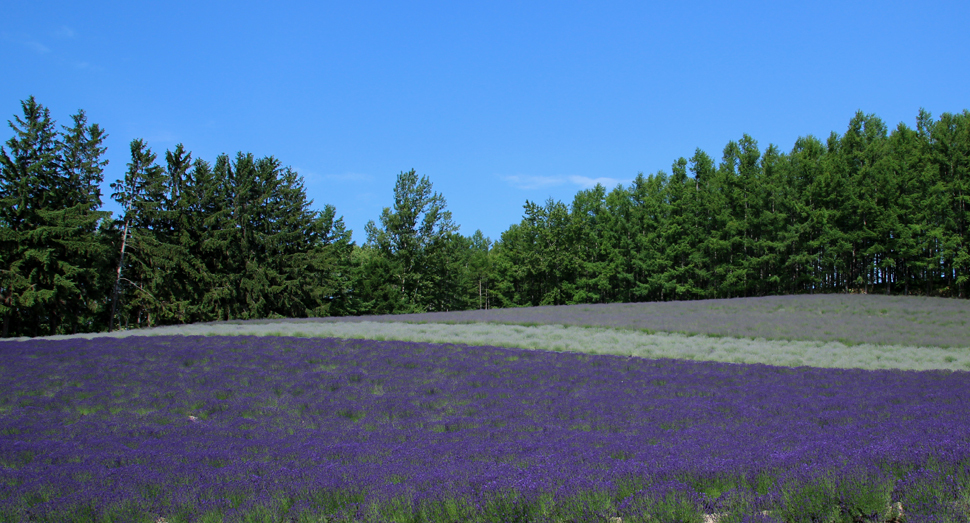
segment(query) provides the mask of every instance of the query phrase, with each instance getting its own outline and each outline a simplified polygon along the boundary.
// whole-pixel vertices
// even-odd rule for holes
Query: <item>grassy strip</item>
[[[648,358],[667,358],[738,363],[758,363],[779,366],[808,366],[824,368],[841,368],[970,371],[970,350],[959,348],[921,347],[894,345],[850,344],[834,341],[770,340],[667,333],[596,327],[574,327],[558,325],[537,325],[531,326],[484,323],[459,324],[368,322],[331,323],[290,321],[285,323],[199,324],[100,334],[78,335],[89,338],[104,336],[121,337],[136,335],[244,335],[322,337],[484,345],[514,348],[621,355]],[[60,339],[66,337],[54,336],[49,339]]]
[[[581,492],[566,496],[547,494],[522,495],[515,491],[498,492],[476,502],[461,498],[426,499],[417,502],[409,496],[377,501],[364,501],[364,491],[303,492],[299,494],[279,492],[254,506],[238,510],[231,498],[220,508],[200,509],[190,504],[166,507],[159,512],[128,501],[108,507],[95,504],[67,507],[28,520],[49,523],[83,522],[210,523],[246,522],[355,523],[562,523],[571,522],[638,523],[674,521],[684,523],[740,523],[744,521],[760,521],[766,523],[831,523],[876,522],[897,523],[905,520],[910,506],[927,510],[921,514],[941,523],[964,522],[969,515],[966,477],[961,478],[964,495],[955,503],[939,503],[939,497],[952,495],[952,486],[938,476],[934,480],[927,476],[917,489],[911,489],[902,496],[902,501],[894,501],[893,479],[828,473],[811,482],[784,485],[779,489],[770,488],[771,478],[762,485],[745,484],[743,480],[719,495],[724,486],[711,483],[674,482],[659,488],[636,479],[620,481],[611,492]],[[17,511],[0,511],[0,521],[19,521]],[[719,486],[713,498],[704,492]]]

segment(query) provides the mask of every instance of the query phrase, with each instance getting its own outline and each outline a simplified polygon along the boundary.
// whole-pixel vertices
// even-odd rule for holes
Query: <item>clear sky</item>
[[[856,110],[878,114],[892,130],[901,121],[912,127],[921,106],[936,115],[970,109],[970,2],[855,2],[850,0],[805,2],[505,2],[248,2],[119,2],[34,0],[5,3],[0,31],[0,116],[5,121],[20,113],[20,101],[33,94],[64,126],[79,108],[109,133],[104,190],[105,210],[117,211],[107,184],[123,176],[132,138],[144,138],[160,158],[178,143],[211,163],[219,153],[271,155],[302,173],[315,209],[332,203],[362,244],[365,224],[391,205],[396,174],[413,168],[430,179],[466,235],[480,229],[493,239],[521,218],[524,201],[571,200],[577,191],[601,181],[607,188],[662,169],[700,148],[718,160],[725,143],[749,133],[763,149],[772,142],[787,152],[799,136],[842,133]],[[5,127],[0,138],[4,142],[13,134]]]

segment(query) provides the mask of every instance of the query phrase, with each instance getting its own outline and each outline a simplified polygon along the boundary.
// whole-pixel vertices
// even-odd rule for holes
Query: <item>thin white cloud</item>
[[[73,39],[77,33],[72,29],[66,26],[62,26],[57,29],[45,32],[43,38],[37,39],[32,34],[0,32],[0,41],[4,41],[21,46],[39,55],[47,55],[56,64],[62,67],[70,67],[75,69],[98,72],[104,70],[104,68],[85,60],[72,60],[67,58],[62,50],[55,45],[53,49],[41,41]]]
[[[629,180],[624,180],[607,177],[592,178],[584,176],[574,176],[568,176],[570,182],[579,186],[584,189],[588,189],[593,187],[598,184],[602,185],[608,189],[615,187],[618,184],[629,182]]]
[[[70,28],[66,26],[61,26],[60,28],[52,32],[51,35],[55,37],[62,38],[72,38],[76,35],[75,31]]]
[[[150,146],[157,143],[166,144],[171,143],[173,144],[179,141],[179,136],[169,130],[159,130],[145,137],[144,141]]]
[[[539,189],[569,184],[578,186],[582,189],[588,189],[600,184],[609,189],[621,183],[629,182],[625,180],[607,177],[601,177],[593,178],[585,176],[572,175],[568,176],[545,176],[523,175],[510,175],[500,177],[505,181],[514,187],[526,190]]]
[[[0,34],[0,39],[12,44],[23,46],[39,54],[45,54],[51,51],[47,46],[33,39],[29,35],[21,34],[12,34],[3,30]]]
[[[301,167],[295,166],[291,166],[292,170],[296,171],[297,173],[305,179],[319,177],[316,173],[308,170]]]
[[[545,176],[523,175],[509,175],[500,177],[514,187],[521,189],[536,189],[561,185],[568,181],[562,176]]]
[[[318,182],[321,180],[352,183],[357,182],[367,182],[373,180],[373,176],[368,174],[352,172],[326,174],[322,175],[312,170],[297,166],[292,168],[307,180],[312,180]]]
[[[30,49],[39,54],[45,54],[51,51],[48,47],[40,43],[35,41],[30,40],[28,41],[24,41],[23,44]]]

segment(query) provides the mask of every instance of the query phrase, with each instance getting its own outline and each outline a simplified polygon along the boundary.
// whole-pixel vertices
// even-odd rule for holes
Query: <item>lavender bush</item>
[[[646,333],[638,330],[554,325],[521,326],[490,323],[459,324],[386,322],[291,322],[282,323],[229,323],[171,326],[106,333],[76,335],[82,337],[120,337],[154,335],[256,335],[347,338],[483,345],[542,350],[582,352],[592,354],[612,354],[651,358],[668,358],[739,363],[760,363],[782,366],[806,366],[834,368],[929,370],[970,370],[970,351],[965,348],[919,347],[878,344],[846,345],[840,342],[749,339],[661,333]],[[47,339],[71,339],[73,336],[55,336]]]
[[[839,341],[848,344],[879,344],[970,348],[970,301],[940,298],[870,295],[827,294],[687,301],[556,306],[362,317],[320,318],[313,321],[334,322],[373,321],[447,323],[471,323],[486,322],[537,325],[552,324],[637,329],[655,332],[673,332],[774,340]],[[276,322],[280,320],[258,320],[251,323]]]
[[[965,502],[970,496],[970,373],[815,369],[620,357],[441,344],[271,337],[157,337],[0,343],[0,520],[5,521],[420,521],[636,521],[702,521],[703,514],[719,514],[722,521],[883,521],[898,517],[894,503],[902,503],[907,521],[966,521]]]

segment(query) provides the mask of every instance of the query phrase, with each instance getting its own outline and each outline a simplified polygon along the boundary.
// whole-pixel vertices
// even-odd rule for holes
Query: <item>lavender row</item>
[[[818,512],[905,503],[911,521],[951,514],[970,485],[970,373],[815,369],[630,358],[453,345],[355,340],[241,337],[136,337],[124,339],[30,341],[0,345],[0,520],[45,520],[85,510],[96,518],[112,513],[150,514],[187,522],[211,513],[230,521],[266,509],[276,518],[301,514],[381,520],[393,513],[417,522],[432,507],[453,507],[426,520],[475,520],[475,513],[510,521],[554,520],[565,513],[623,517],[625,522],[673,510],[698,518],[703,513],[770,513],[783,520],[820,498]]]
[[[477,323],[486,322],[537,325],[553,324],[641,329],[658,332],[676,332],[748,338],[829,341],[840,341],[847,344],[884,344],[970,348],[970,301],[957,299],[874,295],[820,294],[808,295],[660,302],[568,305],[374,316],[276,320],[254,320],[241,323],[263,323],[285,321],[316,321],[327,322],[370,321],[448,323]]]

